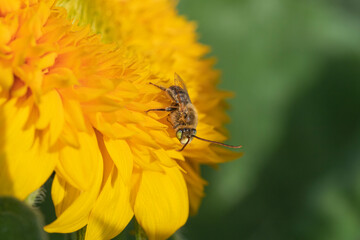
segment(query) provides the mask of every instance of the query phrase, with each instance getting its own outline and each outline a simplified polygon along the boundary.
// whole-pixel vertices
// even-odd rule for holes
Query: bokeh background
[[[217,239],[264,240],[360,240],[360,0],[180,0],[178,6],[179,13],[198,23],[199,41],[212,47],[211,55],[219,59],[215,67],[222,71],[220,89],[235,91],[235,97],[229,100],[231,121],[228,125],[230,136],[229,144],[243,144],[245,155],[241,159],[220,165],[218,169],[203,167],[203,176],[209,183],[203,203],[197,215],[192,217],[173,239],[209,240]],[[47,198],[40,206],[47,224],[55,218],[51,201]],[[59,234],[50,234],[50,240],[62,240],[69,237]],[[45,188],[50,192],[51,181],[47,181]]]
[[[360,1],[356,0],[292,0],[180,0],[178,7],[180,13],[197,22],[200,42],[212,46],[212,55],[219,59],[216,67],[222,71],[222,81],[219,88],[235,91],[235,97],[229,100],[232,106],[229,112],[232,120],[228,127],[231,137],[228,143],[244,145],[245,156],[240,159],[220,166],[218,170],[204,168],[204,176],[210,183],[206,190],[206,196],[197,216],[190,218],[187,224],[181,231],[182,236],[187,239],[293,240],[360,240]]]

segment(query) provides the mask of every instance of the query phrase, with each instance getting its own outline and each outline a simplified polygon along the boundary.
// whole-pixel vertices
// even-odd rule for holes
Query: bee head
[[[183,146],[184,145],[190,143],[194,135],[196,135],[196,129],[182,128],[184,129],[180,129],[176,132],[176,136],[177,138]]]

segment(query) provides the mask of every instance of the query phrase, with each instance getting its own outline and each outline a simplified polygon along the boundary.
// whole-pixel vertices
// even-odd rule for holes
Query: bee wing
[[[175,72],[174,75],[174,83],[175,85],[180,87],[181,88],[185,91],[190,102],[191,102],[188,92],[188,91],[184,82],[180,76]]]

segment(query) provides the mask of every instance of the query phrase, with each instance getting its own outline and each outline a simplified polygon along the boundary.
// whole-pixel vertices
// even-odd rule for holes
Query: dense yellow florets
[[[166,239],[187,221],[189,210],[196,212],[203,196],[204,181],[200,176],[200,165],[220,163],[237,156],[223,149],[195,140],[181,153],[177,151],[181,146],[166,118],[166,113],[145,113],[149,109],[169,106],[170,102],[160,90],[150,85],[149,81],[165,86],[173,85],[173,72],[179,73],[185,81],[190,95],[199,112],[198,135],[206,138],[219,141],[225,140],[223,125],[227,118],[224,112],[226,93],[218,91],[215,87],[218,75],[212,68],[212,61],[202,59],[208,48],[197,43],[193,24],[178,16],[173,2],[164,0],[104,1],[90,1],[78,0],[55,3],[51,1],[28,1],[0,2],[0,125],[4,132],[0,140],[0,182],[7,182],[0,186],[0,195],[11,195],[23,199],[43,184],[54,170],[56,174],[52,186],[52,196],[58,218],[45,229],[50,232],[73,232],[87,225],[86,239],[112,238],[121,232],[134,215],[151,239]]]

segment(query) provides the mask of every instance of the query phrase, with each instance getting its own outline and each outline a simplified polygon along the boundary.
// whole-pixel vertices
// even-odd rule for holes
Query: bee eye
[[[196,129],[193,129],[192,131],[192,135],[196,135],[197,132]]]
[[[178,140],[181,140],[182,138],[182,134],[183,134],[182,130],[178,130],[176,133],[176,138],[177,136]]]

